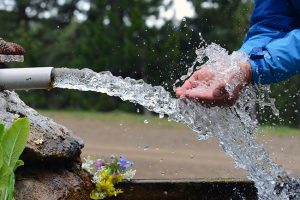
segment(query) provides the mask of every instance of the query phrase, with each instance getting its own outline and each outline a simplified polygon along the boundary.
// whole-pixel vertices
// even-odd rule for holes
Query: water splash
[[[177,99],[172,97],[170,93],[160,86],[152,86],[146,83],[142,80],[137,80],[113,76],[110,72],[103,72],[97,73],[87,69],[80,70],[76,69],[59,68],[55,70],[55,74],[54,87],[61,88],[74,89],[82,91],[92,91],[105,93],[111,96],[117,96],[123,100],[139,104],[151,111],[164,115],[169,116],[169,119],[185,124],[195,131],[199,139],[206,139],[210,137],[216,137],[227,155],[232,157],[237,167],[247,170],[247,174],[248,178],[254,181],[258,191],[258,195],[260,199],[300,199],[300,188],[299,181],[289,177],[282,167],[274,162],[262,146],[255,141],[255,134],[257,127],[257,120],[248,112],[258,103],[266,102],[266,95],[258,96],[253,87],[246,87],[238,101],[233,107],[227,108],[218,108],[220,107],[207,108],[202,106],[197,102],[185,99]],[[198,60],[202,60],[205,56],[209,58],[205,66],[218,73],[219,78],[227,77],[233,72],[240,69],[238,63],[247,58],[236,52],[230,55],[222,48],[216,44],[197,50]],[[261,106],[270,106],[274,103],[270,101]],[[260,88],[259,90],[268,91]]]

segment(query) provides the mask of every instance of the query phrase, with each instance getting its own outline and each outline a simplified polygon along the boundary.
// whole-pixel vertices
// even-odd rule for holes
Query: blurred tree
[[[79,45],[76,49],[81,52],[74,61],[74,65],[89,66],[96,70],[110,70],[113,74],[133,77],[136,78],[144,78],[146,74],[147,64],[151,63],[151,58],[153,58],[151,51],[152,44],[158,42],[152,39],[158,36],[156,36],[157,31],[153,30],[146,25],[146,21],[149,16],[153,15],[157,17],[158,13],[158,8],[161,4],[163,0],[147,0],[149,1],[131,0],[118,1],[110,0],[105,0],[101,1],[91,1],[91,8],[88,14],[88,20],[83,23],[80,30]]]
[[[280,115],[279,118],[274,118],[273,116],[273,120],[269,120],[267,123],[278,123],[282,125],[286,125],[300,128],[300,115],[299,111],[300,107],[300,87],[299,83],[300,79],[299,75],[292,78],[281,83],[276,84],[272,86],[272,97],[276,99],[276,106],[279,110]],[[268,116],[263,115],[263,119],[264,117],[266,118]]]
[[[135,1],[129,0],[120,1],[107,0],[103,1],[91,1],[91,8],[88,14],[88,20],[83,23],[80,29],[80,37],[77,38],[78,42],[75,50],[76,57],[72,62],[72,66],[87,66],[96,71],[110,70],[115,75],[120,75],[124,77],[128,76],[137,79],[143,79],[148,82],[154,84],[160,84],[169,79],[170,74],[166,73],[173,67],[171,60],[178,60],[178,51],[175,51],[177,43],[177,36],[171,28],[158,29],[154,27],[147,27],[147,20],[149,16],[153,16],[157,18],[159,14],[159,7],[163,5],[161,0]],[[124,106],[124,103],[118,102],[122,108],[136,110],[131,106]]]
[[[199,32],[207,43],[216,42],[230,51],[237,50],[240,46],[248,27],[248,20],[251,14],[252,6],[252,1],[238,0],[189,0],[195,8],[195,16],[178,22],[172,18],[164,23],[161,27],[146,25],[149,18],[159,18],[159,12],[163,7],[168,8],[172,5],[172,0],[167,5],[165,0],[124,0],[120,1],[110,0],[51,0],[47,1],[41,0],[11,0],[9,6],[0,11],[0,21],[1,31],[0,36],[23,45],[27,51],[24,63],[18,66],[57,66],[83,68],[87,67],[97,71],[110,70],[114,75],[129,76],[137,79],[141,78],[154,85],[162,85],[171,92],[174,83],[182,74],[186,74],[187,70],[192,64],[195,59],[195,51],[202,43]],[[29,92],[19,92],[25,101],[36,108],[65,109],[83,109],[106,110],[121,109],[135,112],[136,105],[122,102],[117,98],[88,92],[83,95],[77,91],[54,90],[50,92],[42,91]],[[299,76],[273,87],[273,96],[277,96],[277,104],[284,119],[283,124],[290,124],[294,126],[299,126],[300,122],[299,112],[300,108],[299,85]],[[270,115],[266,113],[261,117],[265,119]],[[285,92],[287,88],[294,88],[288,92]],[[16,63],[10,66],[16,67]]]
[[[231,0],[189,0],[195,6],[196,15],[194,18],[190,19],[188,24],[193,28],[196,33],[201,33],[204,39],[209,42],[215,42],[221,45],[230,51],[237,50],[240,46],[247,31],[248,27],[248,21],[250,17],[252,10],[252,4],[247,2],[243,0],[239,0],[235,1]]]

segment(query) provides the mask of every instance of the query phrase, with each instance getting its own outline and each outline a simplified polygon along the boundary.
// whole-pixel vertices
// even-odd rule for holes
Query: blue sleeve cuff
[[[250,63],[252,76],[252,83],[255,84],[259,84],[260,81],[259,76],[259,72],[258,68],[259,70],[258,64],[257,62],[251,59],[249,59],[248,62]]]
[[[268,65],[265,60],[266,58],[270,59],[270,56],[267,50],[264,48],[258,47],[260,48],[253,48],[249,56],[249,61],[251,68],[253,83],[256,84],[269,84],[273,82],[274,82],[272,74]]]
[[[257,65],[253,60],[249,59],[248,61],[250,64],[252,76],[252,82],[253,84],[257,84],[258,82],[258,78],[257,73],[258,75],[257,70]]]

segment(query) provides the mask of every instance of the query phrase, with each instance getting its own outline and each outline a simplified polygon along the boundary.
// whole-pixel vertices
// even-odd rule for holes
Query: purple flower
[[[133,162],[126,160],[127,159],[123,156],[120,156],[120,158],[117,164],[119,165],[121,170],[126,170],[133,165]]]
[[[115,155],[111,155],[111,159],[114,163],[115,159]]]
[[[97,159],[95,162],[97,172],[99,170],[100,170],[103,164],[102,164],[101,160]]]

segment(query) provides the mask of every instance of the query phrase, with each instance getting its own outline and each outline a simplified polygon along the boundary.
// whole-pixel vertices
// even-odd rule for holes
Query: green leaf
[[[0,170],[4,162],[4,158],[3,151],[1,144],[0,142]]]
[[[8,176],[13,173],[13,168],[10,167],[4,162],[2,167],[0,169],[0,180],[5,177]]]
[[[11,175],[7,176],[4,178],[0,180],[0,196],[1,200],[12,200],[14,199],[14,195],[15,175],[13,172]]]
[[[14,169],[14,167],[19,159],[19,158],[25,147],[29,134],[29,130],[30,124],[28,119],[26,118],[20,118],[15,121],[9,129],[5,133],[3,138],[3,142],[2,146],[4,154],[4,161],[10,168]]]
[[[10,175],[6,175],[8,176],[1,177],[0,182],[0,188],[8,188],[9,184]]]
[[[5,133],[5,126],[1,121],[0,124],[0,146],[2,144],[2,140]]]
[[[14,167],[14,171],[19,167],[24,165],[24,162],[22,160],[18,160],[16,163],[16,165]]]
[[[10,177],[13,173],[13,171],[10,167],[9,168],[5,162],[0,170],[0,188],[8,188],[9,186],[9,181]]]

